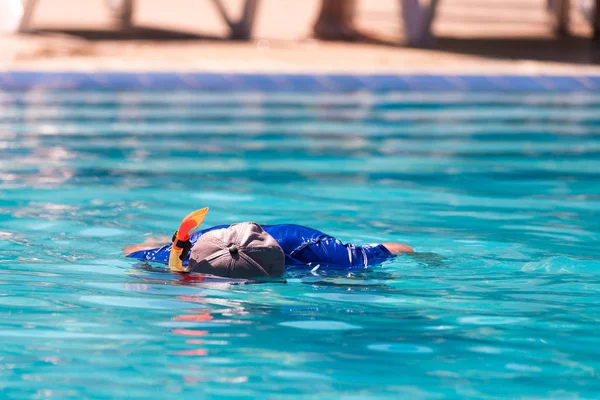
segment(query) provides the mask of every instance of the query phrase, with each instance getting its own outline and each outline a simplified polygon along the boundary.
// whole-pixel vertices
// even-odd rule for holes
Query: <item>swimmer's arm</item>
[[[155,237],[147,238],[144,242],[137,244],[127,246],[123,248],[123,255],[127,256],[135,252],[144,251],[154,250],[161,247],[170,242],[170,238],[163,236]]]

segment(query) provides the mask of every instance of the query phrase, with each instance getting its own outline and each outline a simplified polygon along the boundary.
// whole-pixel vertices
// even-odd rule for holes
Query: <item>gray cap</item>
[[[204,234],[198,239],[191,251],[188,267],[188,272],[194,272],[232,278],[251,278],[264,276],[279,277],[285,273],[285,254],[275,239],[263,230],[261,226],[253,222],[247,222],[232,225],[228,228],[211,231]]]

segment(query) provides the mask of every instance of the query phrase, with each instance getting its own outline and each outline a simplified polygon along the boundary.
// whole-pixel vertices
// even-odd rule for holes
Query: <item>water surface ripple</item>
[[[0,390],[4,398],[179,398],[183,396],[291,398],[516,398],[595,399],[600,391],[598,329],[600,318],[600,96],[592,94],[544,94],[362,93],[338,95],[166,92],[50,92],[0,92]],[[441,256],[401,257],[364,273],[340,276],[290,272],[287,284],[231,285],[224,282],[197,283],[123,258],[121,248],[150,236],[171,235],[182,215],[201,206],[211,206],[206,225],[244,221],[305,224],[357,243],[399,241]]]

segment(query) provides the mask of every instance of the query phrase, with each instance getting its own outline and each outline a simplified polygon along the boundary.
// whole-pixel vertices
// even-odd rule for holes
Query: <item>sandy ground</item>
[[[400,72],[440,73],[600,74],[600,45],[590,42],[591,30],[575,8],[572,13],[572,37],[558,40],[551,33],[550,15],[545,13],[545,0],[442,0],[434,28],[438,41],[431,49],[404,48],[401,34],[400,9],[397,0],[360,0],[357,25],[389,42],[384,45],[333,43],[321,42],[311,38],[311,29],[320,4],[320,0],[263,0],[259,9],[254,38],[251,42],[233,42],[225,40],[228,31],[210,0],[139,0],[134,20],[138,29],[128,33],[119,33],[111,30],[111,15],[103,0],[41,0],[32,23],[33,33],[0,37],[0,70],[26,70],[89,71],[103,70],[138,71],[337,72],[351,73]],[[241,0],[226,0],[227,6],[232,10],[240,10]]]

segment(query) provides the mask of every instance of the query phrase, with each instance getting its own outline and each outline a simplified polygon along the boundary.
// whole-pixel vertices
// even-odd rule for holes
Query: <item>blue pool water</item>
[[[371,93],[337,94],[74,91],[21,91],[0,93],[0,389],[2,398],[273,398],[342,398],[346,399],[449,398],[595,399],[600,391],[599,301],[600,283],[600,95],[589,93]],[[401,257],[364,273],[344,276],[292,274],[286,283],[232,286],[222,282],[193,283],[173,274],[139,265],[121,255],[122,247],[155,236],[172,234],[183,214],[203,206],[211,207],[204,226],[241,221],[305,224],[355,243],[394,241],[408,243],[418,251],[436,253],[444,259]]]

